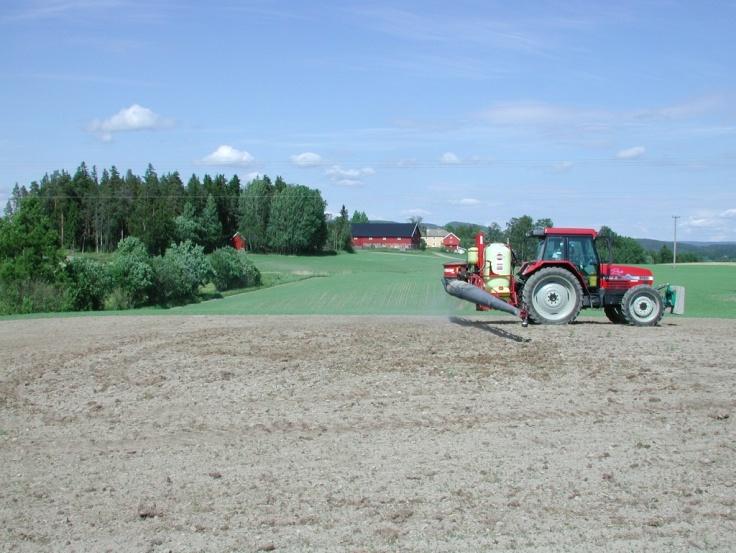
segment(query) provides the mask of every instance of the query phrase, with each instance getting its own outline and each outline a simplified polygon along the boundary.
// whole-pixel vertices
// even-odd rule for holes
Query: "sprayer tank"
[[[501,243],[492,243],[486,248],[485,255],[486,262],[482,273],[485,284],[485,289],[491,293],[501,297],[508,297],[511,293],[510,285],[511,267],[511,252],[508,245]]]

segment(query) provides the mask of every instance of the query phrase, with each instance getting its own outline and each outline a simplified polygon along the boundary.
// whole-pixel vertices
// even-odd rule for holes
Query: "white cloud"
[[[730,208],[722,211],[708,210],[699,210],[695,215],[684,218],[678,228],[682,228],[684,236],[688,236],[693,232],[697,232],[701,239],[717,241],[732,241],[736,240],[736,228],[734,225],[734,218],[736,218],[736,208]]]
[[[203,158],[200,162],[205,165],[236,166],[248,166],[254,161],[254,157],[248,152],[244,150],[239,150],[227,145],[220,145],[215,151]]]
[[[707,228],[712,228],[717,226],[718,222],[717,218],[701,217],[690,217],[683,225],[684,227]]]
[[[362,177],[370,176],[375,174],[375,170],[370,167],[366,167],[355,169],[345,169],[338,165],[334,165],[327,169],[325,173],[336,185],[344,187],[359,187],[364,183],[359,179]]]
[[[636,146],[630,148],[624,149],[617,152],[616,157],[619,159],[635,159],[641,157],[647,150],[642,146]]]
[[[566,172],[570,171],[573,167],[574,165],[572,162],[568,161],[561,161],[554,164],[553,169],[554,171],[562,173],[562,172]]]
[[[414,208],[410,209],[404,210],[401,213],[405,215],[414,216],[426,216],[431,215],[431,212],[424,209],[418,208]]]
[[[88,131],[98,135],[102,140],[107,141],[111,140],[113,133],[120,132],[147,130],[154,130],[169,127],[174,124],[173,120],[164,118],[148,108],[136,104],[124,109],[106,119],[94,119],[88,126]]]
[[[440,163],[449,165],[453,164],[459,164],[461,161],[459,157],[455,153],[451,152],[445,152],[440,158]]]
[[[366,167],[358,169],[345,169],[338,165],[334,165],[326,170],[326,175],[334,180],[338,180],[342,178],[354,178],[364,176],[370,176],[375,174],[375,171],[371,167]]]
[[[312,167],[320,165],[322,162],[322,157],[318,154],[311,152],[304,152],[299,154],[291,156],[291,162],[300,167]]]
[[[481,201],[477,199],[473,198],[464,198],[457,200],[451,200],[450,203],[454,205],[460,206],[471,207],[480,205]]]

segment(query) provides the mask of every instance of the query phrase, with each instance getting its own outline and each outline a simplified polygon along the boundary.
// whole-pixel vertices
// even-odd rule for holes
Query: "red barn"
[[[385,248],[408,249],[418,249],[420,244],[421,234],[417,224],[411,223],[372,223],[358,224],[356,223],[351,225],[351,229],[353,240],[353,246],[356,248]]]
[[[237,231],[231,238],[230,242],[233,248],[237,250],[245,250],[247,245],[244,237]]]
[[[443,247],[449,251],[456,251],[460,245],[460,240],[454,233],[450,233],[443,238],[442,243]]]

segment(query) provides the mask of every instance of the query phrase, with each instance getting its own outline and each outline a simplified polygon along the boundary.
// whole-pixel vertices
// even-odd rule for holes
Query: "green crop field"
[[[655,280],[655,285],[667,283],[686,286],[686,315],[697,317],[713,317],[736,318],[736,263],[711,264],[705,263],[695,263],[691,264],[679,264],[674,268],[668,264],[648,266],[654,272]]]
[[[364,250],[353,254],[318,257],[305,257],[251,254],[252,258],[267,280],[275,277],[284,280],[285,284],[173,309],[169,312],[193,314],[389,314],[432,315],[474,313],[474,306],[446,295],[440,283],[443,262],[448,258],[435,252],[403,252]],[[736,264],[713,265],[705,264],[685,264],[673,268],[669,265],[651,265],[657,284],[670,283],[686,286],[687,291],[686,316],[736,318]],[[602,314],[601,310],[586,310],[584,314]]]
[[[474,306],[448,296],[443,290],[440,282],[443,262],[448,260],[444,255],[431,252],[369,251],[333,256],[305,257],[251,254],[251,258],[262,273],[266,281],[276,276],[287,283],[224,298],[172,309],[175,313],[200,314],[399,314],[427,315],[469,313],[474,311]]]

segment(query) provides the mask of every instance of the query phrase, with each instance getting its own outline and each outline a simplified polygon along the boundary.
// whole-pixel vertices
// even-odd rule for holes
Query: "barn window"
[[[382,237],[382,240],[385,240],[383,241],[387,240],[387,237]]]

